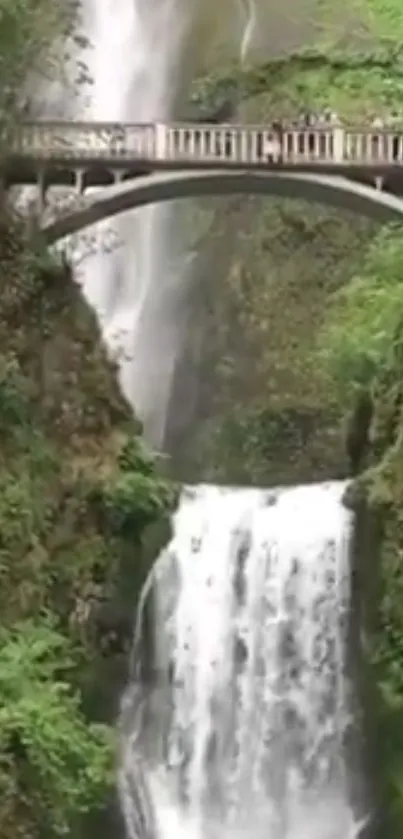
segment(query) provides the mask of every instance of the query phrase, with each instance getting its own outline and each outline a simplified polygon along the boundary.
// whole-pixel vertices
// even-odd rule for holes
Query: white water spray
[[[153,585],[156,660],[152,687],[142,691],[138,669],[123,704],[122,723],[123,736],[120,792],[130,839],[157,836],[167,839],[233,839],[355,839],[363,826],[353,816],[344,742],[350,725],[350,690],[345,670],[350,596],[349,548],[352,518],[341,502],[345,484],[333,483],[275,491],[225,489],[206,486],[185,490],[174,523],[174,538],[157,562],[147,586]]]

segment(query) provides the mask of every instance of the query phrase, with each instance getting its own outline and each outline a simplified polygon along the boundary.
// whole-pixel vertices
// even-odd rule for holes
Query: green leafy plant
[[[29,409],[26,400],[24,399],[22,387],[21,374],[18,363],[15,358],[8,358],[4,356],[0,356],[0,427],[4,430],[13,432],[17,426],[25,425],[29,420]]]
[[[80,710],[79,698],[69,683],[75,665],[73,651],[67,639],[58,632],[53,620],[44,619],[39,622],[28,621],[0,631],[0,819],[2,826],[2,836],[11,837],[13,824],[20,830],[24,821],[30,832],[26,835],[34,837],[65,835],[77,824],[77,818],[94,806],[100,806],[112,780],[113,748],[110,732],[106,727],[87,723]]]
[[[122,472],[137,471],[146,476],[150,476],[155,473],[156,459],[155,455],[139,436],[134,436],[129,438],[123,447],[118,457],[118,463]]]
[[[343,393],[350,396],[359,388],[372,386],[377,379],[391,371],[396,362],[402,340],[401,333],[403,310],[403,248],[400,231],[394,227],[382,231],[371,246],[363,262],[359,275],[355,276],[334,294],[319,340],[319,355],[326,368],[336,378]]]
[[[173,484],[158,476],[155,471],[156,458],[140,438],[133,436],[125,443],[118,457],[118,471],[110,475],[93,489],[92,493],[96,504],[101,509],[101,515],[106,517],[107,524],[113,533],[123,535],[134,534],[139,538],[146,527],[167,514],[174,506],[177,496],[177,491]]]

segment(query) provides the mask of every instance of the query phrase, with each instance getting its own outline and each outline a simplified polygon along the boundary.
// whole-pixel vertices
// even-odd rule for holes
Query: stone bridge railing
[[[262,165],[267,163],[274,142],[276,149],[276,159],[285,164],[297,166],[309,162],[321,165],[357,165],[362,166],[403,165],[403,129],[347,128],[340,125],[308,128],[283,127],[279,133],[264,125],[258,126],[190,124],[131,124],[52,122],[37,122],[21,126],[9,147],[10,157],[22,157],[44,163],[55,160],[78,165],[81,161],[86,164],[91,160],[124,162],[138,159],[148,161],[156,167],[166,165],[188,166],[213,165]]]

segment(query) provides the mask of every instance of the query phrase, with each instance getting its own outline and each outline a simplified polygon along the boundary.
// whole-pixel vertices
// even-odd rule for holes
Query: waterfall
[[[180,349],[182,316],[183,268],[180,249],[175,247],[176,238],[175,223],[171,207],[157,205],[122,215],[116,222],[108,221],[99,226],[98,242],[107,239],[116,243],[108,253],[102,246],[86,258],[80,267],[80,281],[87,297],[98,313],[105,337],[119,363],[122,389],[144,423],[148,438],[157,446],[161,446],[174,369]],[[94,83],[87,103],[82,103],[82,117],[88,120],[135,122],[150,122],[170,119],[178,85],[178,75],[181,59],[181,46],[188,19],[179,0],[84,0],[82,12],[84,29],[91,46],[85,57]]]
[[[346,748],[351,722],[351,689],[346,671],[350,600],[349,549],[352,525],[351,513],[342,505],[344,482],[276,490],[232,489],[204,486],[185,489],[174,522],[172,540],[155,564],[140,600],[133,663],[133,680],[123,700],[120,793],[130,839],[158,836],[162,839],[314,839],[352,839],[359,836],[365,821],[354,817]],[[154,652],[152,675],[141,682],[144,606],[152,591]]]
[[[118,364],[122,390],[144,425],[146,437],[156,447],[163,447],[174,376],[185,342],[191,289],[187,274],[194,255],[186,253],[186,245],[180,236],[174,201],[129,212],[94,226],[94,231],[76,235],[61,246],[69,251],[75,276],[89,302],[96,310],[105,340]],[[172,120],[178,95],[188,88],[200,56],[206,59],[209,38],[217,27],[217,7],[213,0],[205,0],[202,7],[193,0],[82,0],[78,17],[79,38],[61,78],[44,82],[33,74],[26,86],[33,115],[41,118],[117,122],[151,122]],[[242,13],[241,55],[243,60],[248,50],[255,22],[254,0],[239,0]],[[49,191],[50,214],[61,211],[72,203],[70,190],[55,187]],[[29,187],[15,194],[16,205],[23,211],[36,201],[36,190]],[[221,14],[233,38],[235,14],[227,21],[234,0],[222,0]],[[92,78],[91,90],[85,82],[77,91],[76,76]],[[88,38],[89,48],[81,46]]]

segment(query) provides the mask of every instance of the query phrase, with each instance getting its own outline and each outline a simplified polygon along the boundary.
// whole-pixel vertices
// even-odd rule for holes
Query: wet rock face
[[[371,396],[367,391],[363,391],[358,397],[354,408],[348,420],[346,431],[346,449],[349,460],[351,473],[353,476],[358,474],[362,469],[370,447],[370,429],[374,411],[373,401]]]
[[[133,636],[133,614],[117,604],[106,602],[95,607],[92,620],[97,643],[103,655],[129,654]]]

